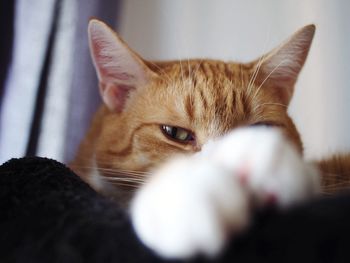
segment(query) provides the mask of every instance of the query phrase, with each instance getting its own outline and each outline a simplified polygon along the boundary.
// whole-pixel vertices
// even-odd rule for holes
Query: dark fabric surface
[[[127,215],[112,202],[96,193],[70,170],[63,165],[53,160],[32,157],[34,158],[14,159],[0,166],[0,262],[157,262],[162,261],[140,244],[133,232]],[[350,262],[350,244],[349,240],[350,230],[350,194],[347,193],[330,198],[317,200],[285,212],[270,210],[256,215],[254,225],[240,237],[231,242],[221,256],[212,261],[219,262]],[[205,261],[198,257],[195,261]]]
[[[14,32],[14,27],[15,5],[16,0],[4,0],[0,2],[0,34],[1,38],[0,45],[0,109],[1,111],[2,100],[5,90],[5,85],[6,79],[12,56],[12,51]]]

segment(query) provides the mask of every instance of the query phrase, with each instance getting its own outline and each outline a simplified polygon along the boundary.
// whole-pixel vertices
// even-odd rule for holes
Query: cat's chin
[[[206,146],[201,153],[189,157],[177,158],[169,161],[154,173],[148,182],[138,191],[131,204],[131,217],[134,228],[138,236],[144,244],[161,256],[167,258],[189,258],[199,254],[203,254],[211,257],[217,255],[223,248],[227,239],[245,228],[249,225],[252,209],[264,207],[273,201],[275,205],[285,208],[314,196],[319,190],[319,179],[317,170],[305,163],[295,148],[288,142],[284,138],[278,130],[267,128],[251,128],[236,130]]]

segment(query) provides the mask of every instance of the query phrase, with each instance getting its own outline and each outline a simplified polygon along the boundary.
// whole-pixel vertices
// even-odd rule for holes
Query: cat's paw
[[[166,164],[154,174],[150,180],[136,195],[131,206],[131,218],[135,230],[141,241],[162,257],[171,258],[187,258],[199,254],[210,256],[216,255],[221,250],[229,236],[245,228],[249,220],[248,194],[235,177],[227,170],[196,155],[191,157],[174,159]]]
[[[278,130],[262,128],[237,129],[224,137],[207,144],[200,153],[193,156],[175,159],[167,163],[153,175],[149,182],[140,189],[133,200],[131,207],[131,217],[134,228],[139,238],[149,247],[163,257],[172,258],[187,258],[197,254],[216,255],[223,247],[228,237],[246,227],[249,222],[250,209],[256,206],[263,206],[272,202],[281,207],[285,207],[308,198],[319,191],[319,180],[317,170],[305,163],[300,155],[296,150],[282,135]]]
[[[254,200],[256,205],[264,205],[274,203],[281,207],[285,207],[307,199],[320,192],[320,178],[318,170],[310,164],[306,163],[296,149],[283,135],[281,131],[275,128],[257,127],[252,128],[244,128],[235,130],[225,136],[214,142],[209,143],[203,150],[201,154],[210,161],[214,162],[230,171],[234,175],[239,177],[242,186],[247,188]]]

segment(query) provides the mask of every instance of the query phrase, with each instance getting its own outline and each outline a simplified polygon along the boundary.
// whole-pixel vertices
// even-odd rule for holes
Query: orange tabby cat
[[[318,193],[320,186],[319,173],[312,164],[307,164],[301,157],[303,149],[299,134],[287,111],[298,75],[304,64],[316,29],[312,24],[299,30],[281,45],[253,62],[241,63],[196,59],[185,61],[150,62],[143,59],[133,51],[103,22],[91,19],[88,29],[91,53],[99,80],[99,88],[104,103],[97,112],[71,166],[81,177],[97,191],[116,198],[121,204],[129,205],[130,216],[135,232],[142,242],[161,256],[171,258],[187,258],[197,254],[216,255],[223,248],[228,237],[247,226],[252,214],[252,209],[266,205],[272,201],[281,208],[309,198]],[[339,156],[315,164],[324,172],[322,178],[323,192],[332,192],[348,186],[347,174],[350,170],[350,156]]]
[[[97,112],[87,133],[71,166],[78,174],[96,190],[107,194],[129,199],[134,189],[143,182],[142,175],[147,176],[146,172],[176,154],[190,154],[200,151],[203,145],[210,140],[221,136],[238,127],[256,125],[275,126],[282,130],[284,134],[297,148],[301,154],[303,149],[300,137],[292,120],[288,115],[287,110],[298,75],[306,59],[315,31],[315,25],[308,25],[298,31],[280,46],[255,61],[248,63],[227,62],[205,59],[192,59],[185,63],[180,61],[152,62],[143,59],[126,45],[123,40],[101,21],[91,20],[89,26],[89,38],[92,57],[99,80],[99,87],[104,103]],[[340,175],[332,175],[350,171],[350,157],[342,157],[321,162],[320,166],[325,172],[323,182],[325,191],[332,191],[349,184]]]

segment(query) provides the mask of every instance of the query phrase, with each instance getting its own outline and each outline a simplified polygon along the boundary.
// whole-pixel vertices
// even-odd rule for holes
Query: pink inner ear
[[[130,86],[124,85],[112,84],[109,84],[101,86],[101,91],[103,100],[110,110],[118,112],[122,112],[124,110],[126,102],[129,97],[130,92],[133,91],[134,88]]]
[[[130,92],[135,88],[124,85],[119,85],[117,88],[113,89],[113,93],[115,101],[117,101],[119,105],[118,106],[116,109],[118,110],[116,111],[121,111],[124,109],[126,101],[129,97]]]
[[[101,66],[100,68],[100,72],[101,78],[103,81],[119,81],[130,82],[133,78],[134,77],[125,72],[119,72],[119,71],[123,70],[116,67],[111,72],[111,68],[109,68]]]
[[[124,110],[128,98],[133,90],[145,84],[148,80],[148,70],[146,74],[147,68],[141,59],[127,47],[121,39],[113,33],[113,31],[104,24],[93,20],[89,25],[89,41],[94,65],[98,74],[100,90],[104,102],[109,109],[116,112],[120,112]]]
[[[123,72],[123,69],[118,66],[117,64],[115,65],[113,64],[117,61],[114,61],[116,58],[109,54],[105,51],[108,47],[105,46],[109,45],[102,40],[95,39],[92,43],[92,49],[94,50],[95,58],[95,63],[97,63],[97,68],[99,72],[100,78],[106,81],[111,80],[129,81],[132,77],[131,75],[126,72]]]

